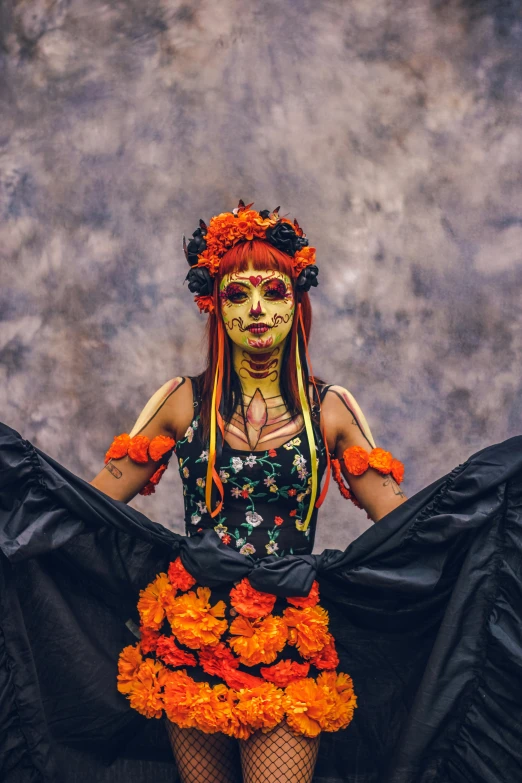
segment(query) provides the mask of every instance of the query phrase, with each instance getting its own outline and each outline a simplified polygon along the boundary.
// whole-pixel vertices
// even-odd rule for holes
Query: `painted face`
[[[291,330],[294,314],[295,304],[291,280],[286,274],[274,270],[258,271],[254,270],[251,261],[247,270],[243,272],[234,272],[224,276],[220,284],[220,294],[222,315],[227,333],[234,343],[254,353],[265,351],[281,344]]]

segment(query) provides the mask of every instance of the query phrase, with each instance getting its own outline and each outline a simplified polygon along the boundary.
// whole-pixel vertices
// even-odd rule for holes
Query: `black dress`
[[[174,762],[162,722],[141,717],[115,687],[118,657],[123,647],[137,643],[132,624],[140,624],[135,602],[140,591],[179,557],[184,569],[213,590],[229,591],[246,577],[256,590],[276,595],[279,600],[307,595],[315,579],[319,583],[320,603],[329,613],[329,625],[340,660],[339,670],[351,674],[357,695],[357,708],[348,728],[322,735],[315,780],[322,783],[507,783],[520,779],[522,751],[522,645],[520,636],[522,571],[522,436],[486,447],[413,496],[358,537],[344,552],[333,549],[317,554],[275,554],[258,559],[241,555],[235,543],[226,544],[213,529],[181,537],[92,487],[5,425],[0,423],[0,779],[6,783],[38,783],[92,780],[88,759],[115,763],[104,778],[112,782],[123,765],[126,783],[143,782],[145,760],[154,763],[155,782],[171,781]]]
[[[192,379],[194,418],[183,439],[177,441],[175,449],[183,486],[186,532],[189,537],[202,530],[214,529],[224,544],[256,559],[270,555],[281,557],[287,554],[311,554],[313,549],[318,510],[314,509],[309,526],[303,532],[302,521],[307,513],[311,481],[309,444],[303,429],[281,446],[260,451],[232,449],[226,442],[216,464],[224,489],[224,501],[222,511],[213,520],[208,513],[205,504],[205,485],[208,457],[208,444],[201,439],[200,413],[201,401],[198,395],[195,379]],[[316,421],[313,425],[316,449],[319,457],[318,470],[320,482],[326,466],[326,450]],[[329,386],[320,387],[321,402]]]
[[[321,606],[317,580],[306,586],[308,595],[280,597],[254,588],[247,577],[233,585],[211,588],[206,577],[195,579],[179,558],[142,590],[139,601],[140,641],[123,649],[119,661],[118,689],[129,698],[131,706],[147,718],[166,717],[181,728],[195,728],[207,733],[219,732],[243,740],[258,730],[268,732],[284,721],[294,733],[312,737],[346,728],[352,719],[358,702],[349,673],[338,671],[339,659],[329,625],[328,612]],[[307,436],[301,431],[279,447],[260,451],[236,450],[225,444],[215,464],[225,491],[221,512],[212,519],[205,504],[205,485],[208,462],[208,444],[201,439],[200,405],[193,380],[195,414],[186,434],[174,447],[184,488],[186,530],[189,537],[217,534],[222,547],[230,547],[236,556],[252,562],[311,556],[317,517],[317,507],[305,524],[311,493],[311,454]],[[326,447],[315,424],[313,448],[318,455],[319,482],[326,466]]]

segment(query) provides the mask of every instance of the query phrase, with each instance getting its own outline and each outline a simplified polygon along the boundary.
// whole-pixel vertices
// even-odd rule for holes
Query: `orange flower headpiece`
[[[307,291],[318,284],[317,279],[318,270],[315,264],[316,249],[309,246],[306,236],[296,220],[292,221],[284,217],[279,217],[279,206],[271,212],[264,210],[260,212],[251,209],[253,202],[247,205],[241,199],[237,208],[230,212],[223,212],[211,218],[208,226],[202,219],[188,244],[183,235],[183,247],[186,258],[191,268],[187,276],[189,290],[196,295],[197,306],[213,294],[213,278],[218,275],[221,259],[229,249],[240,242],[256,239],[263,239],[293,258],[297,290]],[[206,307],[199,307],[203,310],[208,311]]]

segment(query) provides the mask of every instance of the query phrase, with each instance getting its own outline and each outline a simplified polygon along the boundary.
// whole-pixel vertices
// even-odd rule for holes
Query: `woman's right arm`
[[[170,380],[154,393],[142,410],[129,434],[131,438],[138,434],[146,436],[151,440],[159,434],[177,440],[183,437],[192,420],[194,413],[191,382],[181,377],[177,377]],[[127,503],[141,491],[164,460],[153,461],[150,457],[146,463],[142,464],[135,462],[127,455],[118,459],[111,458],[93,479],[90,484],[112,498]]]

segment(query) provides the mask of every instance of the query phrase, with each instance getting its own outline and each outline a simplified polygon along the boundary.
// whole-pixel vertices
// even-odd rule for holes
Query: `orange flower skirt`
[[[196,728],[207,733],[220,732],[239,739],[247,739],[255,731],[269,732],[284,720],[294,733],[314,737],[324,731],[331,732],[346,728],[352,720],[357,701],[351,676],[336,671],[339,664],[334,641],[328,630],[328,613],[319,604],[318,586],[316,581],[307,597],[281,599],[255,590],[245,578],[220,598],[219,591],[197,585],[178,559],[169,565],[168,573],[161,573],[139,594],[140,642],[123,648],[118,663],[117,689],[129,699],[131,707],[149,718],[165,718],[183,728]]]

